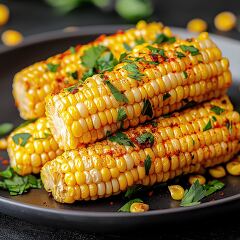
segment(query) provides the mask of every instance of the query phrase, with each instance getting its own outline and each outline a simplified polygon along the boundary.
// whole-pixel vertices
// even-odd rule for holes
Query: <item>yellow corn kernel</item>
[[[3,4],[0,4],[0,26],[4,25],[5,24],[6,24],[9,19],[9,10],[7,6]]]
[[[4,150],[7,149],[7,145],[8,146],[6,138],[1,138],[0,141],[0,150]]]
[[[17,31],[13,30],[8,30],[4,32],[3,32],[1,37],[2,39],[2,41],[5,45],[10,46],[14,46],[19,44],[23,41],[23,37],[21,33]]]
[[[196,181],[198,180],[201,185],[204,185],[206,182],[206,178],[204,176],[200,175],[191,175],[188,180],[191,185]]]
[[[229,12],[225,11],[227,12],[222,12],[216,15],[215,20],[214,18],[214,23],[216,28],[221,31],[229,31],[233,29],[236,25],[237,20],[235,15],[231,12]]]
[[[172,186],[168,186],[168,188],[170,192],[171,196],[173,200],[181,200],[183,198],[184,194],[184,190],[182,186],[178,185],[170,185]]]
[[[149,205],[147,204],[135,202],[136,203],[133,203],[130,207],[130,212],[133,213],[138,213],[145,212],[149,210]]]
[[[235,160],[233,161],[232,161],[228,163],[227,162],[226,168],[229,174],[233,175],[234,176],[239,176],[240,174],[240,162]]]
[[[188,31],[193,32],[203,32],[207,30],[207,25],[206,21],[203,20],[198,18],[195,18],[188,22],[187,27]]]
[[[219,166],[209,169],[209,172],[212,177],[217,178],[221,178],[225,176],[226,174],[226,173],[225,169],[221,166]]]

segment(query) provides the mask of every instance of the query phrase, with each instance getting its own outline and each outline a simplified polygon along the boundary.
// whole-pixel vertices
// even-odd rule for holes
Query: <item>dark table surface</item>
[[[240,239],[240,223],[238,219],[240,211],[238,210],[233,212],[226,212],[219,216],[215,216],[211,219],[203,219],[198,222],[184,223],[179,218],[179,223],[172,226],[160,227],[153,232],[150,230],[143,231],[143,233],[136,232],[132,233],[117,233],[109,235],[104,235],[104,228],[102,234],[90,234],[82,233],[76,230],[59,229],[46,226],[35,225],[7,216],[0,214],[0,239],[19,239],[34,240],[41,239],[45,240],[52,239],[64,240],[69,239],[90,239],[94,240],[115,239],[153,239],[152,235],[157,236],[157,239],[225,239]],[[65,16],[59,15],[42,1],[32,0],[8,0],[3,2],[9,6],[11,13],[11,18],[7,25],[0,28],[0,32],[10,28],[15,29],[21,32],[26,36],[43,32],[61,29],[70,26],[81,26],[111,24],[123,24],[127,23],[113,12],[102,12],[93,6],[87,5],[80,9],[77,9]],[[197,0],[193,1],[189,0],[178,1],[174,0],[163,1],[155,0],[155,12],[150,20],[159,20],[170,26],[185,27],[187,22],[194,17],[200,17],[206,20],[209,25],[209,31],[220,34],[214,29],[213,22],[214,17],[218,12],[228,10],[232,11],[238,15],[240,10],[240,1],[232,0],[220,0],[216,1],[202,0]],[[240,33],[236,30],[223,34],[236,39],[240,39]]]

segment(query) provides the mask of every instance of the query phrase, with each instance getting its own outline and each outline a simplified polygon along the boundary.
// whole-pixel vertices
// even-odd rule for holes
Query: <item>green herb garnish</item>
[[[132,49],[127,43],[123,43],[123,45],[126,51],[131,51]]]
[[[113,85],[112,84],[110,81],[106,81],[106,83],[110,90],[113,95],[117,101],[122,102],[128,103],[129,102],[126,96],[123,94]]]
[[[225,111],[225,110],[220,107],[216,106],[212,106],[211,109],[211,111],[218,115],[219,115]]]
[[[126,58],[127,54],[126,52],[125,52],[121,54],[119,60],[119,62],[121,62]]]
[[[135,43],[136,45],[140,45],[146,42],[145,41],[142,37],[137,39],[136,38]]]
[[[58,67],[61,65],[58,64],[54,64],[51,63],[47,64],[47,66],[48,70],[55,73],[56,71],[57,73]]]
[[[94,71],[93,68],[90,68],[86,73],[85,71],[82,77],[82,81],[84,81],[89,77],[90,77],[94,75]]]
[[[128,188],[124,196],[127,198],[131,198],[137,194],[139,192],[143,190],[144,186],[140,184],[136,184],[138,185],[134,185]]]
[[[153,127],[157,127],[158,125],[158,123],[154,121],[151,121],[150,123]]]
[[[72,54],[75,54],[76,52],[75,46],[74,48],[72,45],[69,49]]]
[[[19,133],[15,135],[12,137],[12,138],[15,144],[19,145],[23,147],[27,144],[27,142],[32,135],[28,133]]]
[[[163,101],[164,101],[171,97],[170,93],[165,93],[163,96]]]
[[[190,52],[192,56],[198,55],[199,54],[199,50],[193,46],[181,45],[180,44],[180,48],[185,52]]]
[[[175,37],[169,37],[162,33],[160,34],[158,34],[155,41],[153,42],[159,44],[166,42],[169,43],[173,43],[177,40],[176,39]]]
[[[148,154],[144,162],[145,171],[147,176],[149,175],[149,171],[151,167],[152,161],[151,162],[151,158]]]
[[[106,71],[112,71],[114,67],[118,64],[118,61],[116,60],[111,52],[107,52],[102,55],[104,56],[99,57],[96,62],[95,67],[97,71],[97,72],[102,73]]]
[[[130,208],[133,203],[142,203],[143,201],[141,199],[137,198],[135,199],[133,199],[128,202],[121,207],[118,211],[119,212],[130,212]]]
[[[130,146],[134,147],[134,144],[132,142],[125,133],[119,132],[118,131],[115,135],[111,136],[108,138],[111,142],[115,142],[121,145]]]
[[[208,196],[217,191],[222,189],[225,185],[224,183],[217,180],[214,180],[210,182],[209,183],[204,185],[204,189],[206,190],[205,195],[206,196]]]
[[[212,116],[213,123],[214,122],[218,121],[216,120],[218,119],[214,116]]]
[[[185,55],[181,52],[176,51],[176,53],[177,57],[181,59],[182,58],[187,56]]]
[[[205,127],[204,126],[203,131],[206,131],[212,129],[212,127],[211,120],[209,120]]]
[[[73,78],[73,79],[77,80],[78,78],[78,71],[74,71],[76,72],[70,72],[67,74]]]
[[[123,69],[124,69],[128,71],[128,75],[129,77],[134,79],[137,80],[141,80],[141,77],[145,75],[143,74],[141,74],[139,70],[137,65],[134,63],[130,63],[126,64],[124,67],[123,65]]]
[[[127,116],[126,112],[124,108],[120,108],[118,111],[117,121],[122,121],[126,119],[127,117]]]
[[[150,117],[151,119],[153,115],[153,113],[152,106],[150,101],[147,99],[145,100],[144,101],[144,105],[141,113],[143,114],[141,115],[146,115]]]
[[[13,129],[13,124],[11,123],[4,123],[0,124],[0,137],[3,136],[8,133]]]
[[[148,132],[144,133],[137,137],[136,139],[139,144],[144,144],[148,143],[152,146],[154,143],[154,137],[152,133]]]
[[[185,79],[189,78],[188,77],[188,75],[186,71],[183,72],[184,78]]]

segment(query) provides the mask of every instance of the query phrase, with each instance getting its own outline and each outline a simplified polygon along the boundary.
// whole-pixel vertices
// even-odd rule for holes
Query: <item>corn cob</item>
[[[46,114],[50,122],[50,127],[54,136],[60,147],[66,150],[74,149],[84,143],[92,143],[105,137],[108,132],[114,133],[120,127],[124,129],[136,126],[154,117],[158,117],[182,106],[181,102],[200,99],[202,95],[207,95],[213,91],[223,91],[229,87],[231,83],[231,74],[229,70],[229,64],[227,59],[222,57],[221,52],[209,38],[207,34],[203,33],[197,39],[187,40],[183,40],[179,39],[173,44],[168,43],[151,45],[141,45],[137,47],[130,53],[126,56],[124,62],[118,64],[113,71],[108,71],[101,75],[97,74],[87,79],[83,85],[76,85],[75,88],[67,89],[62,90],[59,94],[48,96],[46,99]]]
[[[125,191],[129,187],[135,184],[152,185],[155,183],[164,182],[182,174],[186,174],[199,171],[200,168],[213,166],[229,160],[239,151],[240,147],[239,141],[240,137],[240,117],[238,113],[233,111],[233,106],[226,96],[200,105],[197,107],[174,113],[170,117],[166,118],[162,117],[149,124],[130,129],[124,132],[124,137],[120,137],[119,132],[105,140],[78,149],[65,152],[54,160],[45,164],[41,171],[41,176],[45,189],[52,194],[56,201],[66,203],[72,203],[77,200],[93,200],[98,198],[107,197]]]
[[[61,54],[51,57],[45,61],[42,61],[35,64],[24,69],[15,75],[13,86],[13,93],[16,104],[19,108],[21,117],[25,119],[39,118],[45,115],[45,104],[44,99],[48,94],[59,91],[61,89],[72,85],[78,82],[78,81],[88,69],[83,65],[80,57],[83,56],[85,51],[91,47],[102,45],[108,47],[117,60],[121,53],[126,51],[125,46],[133,47],[136,43],[134,42],[140,39],[142,41],[151,42],[155,40],[157,34],[162,33],[166,34],[168,36],[172,34],[168,27],[164,27],[161,23],[153,23],[147,24],[142,21],[137,24],[136,29],[131,29],[124,32],[120,32],[111,36],[102,36],[92,43],[81,46],[78,46]]]
[[[39,173],[41,168],[46,162],[55,158],[64,151],[60,150],[57,143],[54,139],[50,131],[48,122],[46,118],[39,118],[36,122],[28,124],[28,125],[17,129],[11,133],[11,134],[8,138],[8,152],[10,159],[10,163],[13,168],[18,174],[22,175],[26,175],[32,173],[36,174]]]

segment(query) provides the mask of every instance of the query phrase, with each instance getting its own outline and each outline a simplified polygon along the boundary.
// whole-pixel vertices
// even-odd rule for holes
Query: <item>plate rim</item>
[[[170,214],[185,213],[191,211],[195,211],[220,205],[232,202],[240,199],[240,193],[232,196],[208,202],[202,203],[196,206],[184,207],[179,207],[173,208],[152,210],[147,212],[134,214],[129,213],[115,212],[93,211],[71,210],[58,208],[54,208],[42,207],[29,203],[23,203],[16,200],[4,197],[0,195],[0,204],[8,205],[10,207],[15,207],[19,209],[29,210],[31,211],[48,214],[53,214],[61,216],[87,217],[94,218],[124,218],[122,217],[131,218],[135,218],[151,216],[160,216]],[[59,39],[64,39],[74,37],[79,37],[89,35],[110,34],[115,31],[119,29],[126,29],[134,25],[94,25],[92,26],[87,26],[75,27],[74,25],[74,30],[67,32],[66,29],[50,31],[25,37],[24,41],[20,44],[16,46],[12,47],[5,47],[7,46],[0,47],[0,54],[6,54],[13,51],[23,48],[42,43],[50,41],[55,41]],[[236,44],[240,44],[240,41],[238,40],[214,34],[210,34],[210,36],[227,41],[231,41]],[[176,31],[188,33],[184,28],[173,27],[169,27]]]

